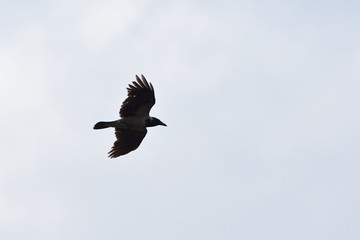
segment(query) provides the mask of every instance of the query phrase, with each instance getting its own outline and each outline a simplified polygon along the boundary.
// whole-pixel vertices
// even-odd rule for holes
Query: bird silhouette
[[[155,98],[154,89],[151,83],[148,83],[144,76],[141,74],[141,79],[136,75],[137,82],[133,81],[127,89],[128,93],[128,97],[124,101],[121,106],[119,114],[121,119],[107,122],[103,121],[95,124],[94,129],[102,129],[110,127],[114,127],[117,140],[115,141],[113,146],[109,153],[108,152],[110,158],[115,158],[126,154],[137,149],[147,133],[147,127],[151,127],[160,125],[167,126],[167,125],[158,119],[149,115],[150,110],[155,103]]]

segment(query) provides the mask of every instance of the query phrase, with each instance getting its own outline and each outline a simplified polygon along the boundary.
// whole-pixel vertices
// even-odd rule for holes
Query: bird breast
[[[132,116],[130,117],[128,117],[118,120],[118,122],[116,125],[117,128],[131,129],[136,130],[143,130],[145,127],[145,118]]]

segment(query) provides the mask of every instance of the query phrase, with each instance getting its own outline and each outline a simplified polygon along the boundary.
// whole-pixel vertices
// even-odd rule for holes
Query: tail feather
[[[106,128],[111,127],[113,126],[113,122],[99,122],[95,124],[93,128],[94,129],[102,129]]]

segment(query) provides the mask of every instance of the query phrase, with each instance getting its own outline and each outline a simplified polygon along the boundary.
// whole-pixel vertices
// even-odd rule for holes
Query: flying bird
[[[137,82],[133,81],[127,89],[128,93],[128,96],[122,104],[119,113],[121,119],[113,121],[107,122],[102,121],[95,124],[94,129],[102,129],[110,127],[114,127],[117,140],[115,142],[110,152],[108,153],[110,158],[115,158],[126,154],[138,148],[147,133],[147,127],[151,127],[160,125],[167,126],[167,125],[158,119],[149,115],[150,110],[155,103],[155,98],[154,89],[151,83],[148,83],[144,76],[141,74],[141,79],[136,75]]]

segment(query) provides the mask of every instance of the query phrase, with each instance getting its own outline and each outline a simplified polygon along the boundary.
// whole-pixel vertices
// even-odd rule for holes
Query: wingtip
[[[154,89],[151,83],[147,81],[144,75],[142,74],[141,73],[141,78],[137,75],[135,75],[136,79],[137,82],[133,81],[132,83],[135,87],[136,88],[142,87],[143,88],[147,88],[151,90],[152,91],[154,91]],[[128,85],[131,87],[134,87],[130,85]]]

